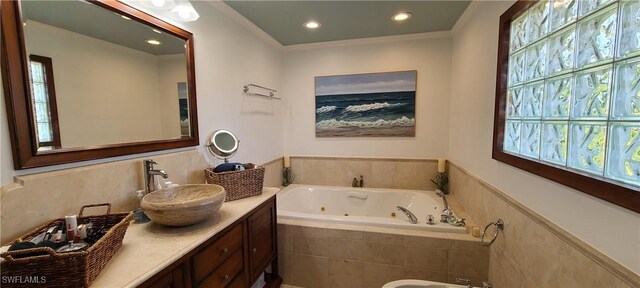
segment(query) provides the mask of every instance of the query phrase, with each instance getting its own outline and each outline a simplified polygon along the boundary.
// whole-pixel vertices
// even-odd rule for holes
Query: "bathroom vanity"
[[[202,223],[185,227],[172,228],[153,223],[131,224],[124,239],[122,247],[100,274],[91,287],[250,287],[271,264],[270,272],[265,274],[266,287],[277,287],[282,281],[278,274],[277,259],[275,195],[278,189],[274,188],[265,188],[262,195],[238,200],[225,203],[214,216]]]

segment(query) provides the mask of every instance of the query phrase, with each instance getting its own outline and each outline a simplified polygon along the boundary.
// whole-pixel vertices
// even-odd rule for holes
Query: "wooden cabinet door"
[[[183,265],[180,265],[173,269],[173,270],[155,275],[154,277],[140,286],[140,287],[159,288],[185,288],[189,285],[185,283],[185,271]]]
[[[248,217],[248,240],[249,267],[250,283],[257,279],[268,266],[275,256],[276,250],[276,213],[274,203],[275,199],[268,202],[253,214]]]

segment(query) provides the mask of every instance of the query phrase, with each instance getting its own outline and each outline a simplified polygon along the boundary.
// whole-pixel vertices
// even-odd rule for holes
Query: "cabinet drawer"
[[[236,277],[226,288],[245,288],[245,277],[243,273],[238,274]]]
[[[233,281],[237,277],[243,278],[244,277],[241,273],[243,268],[243,255],[242,250],[239,249],[234,252],[223,264],[205,278],[197,287],[225,287]]]
[[[239,224],[227,232],[220,238],[193,256],[193,268],[194,282],[199,283],[213,271],[222,263],[230,257],[237,250],[243,246],[243,236],[242,225]],[[240,263],[242,263],[242,255],[240,252]]]

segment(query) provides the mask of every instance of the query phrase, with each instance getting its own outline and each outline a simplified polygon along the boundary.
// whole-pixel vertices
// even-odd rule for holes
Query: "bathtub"
[[[301,185],[292,184],[277,193],[277,214],[279,219],[305,220],[369,226],[376,226],[453,233],[467,233],[466,228],[439,222],[441,212],[443,208],[442,199],[432,191],[420,190],[407,190],[372,188],[361,188]],[[418,224],[411,224],[405,214],[397,210],[396,206],[403,206],[415,214],[418,219]],[[436,225],[426,225],[426,218],[429,214],[434,216]]]

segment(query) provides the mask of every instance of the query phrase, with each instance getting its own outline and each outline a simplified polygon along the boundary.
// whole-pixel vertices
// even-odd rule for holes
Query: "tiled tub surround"
[[[136,191],[144,187],[142,160],[152,158],[159,163],[156,168],[165,170],[170,177],[164,181],[171,181],[178,184],[196,184],[205,182],[203,169],[209,166],[203,154],[197,150],[188,151],[113,162],[82,167],[14,177],[14,183],[2,186],[0,190],[0,222],[0,242],[9,241],[52,219],[78,213],[80,207],[87,204],[111,202],[113,211],[128,211],[134,209],[136,204]],[[277,187],[281,186],[282,157],[265,163],[265,186]],[[103,212],[95,210],[98,214]]]
[[[296,175],[293,184],[302,184],[336,186],[350,186],[354,177],[359,179],[362,174],[364,181],[364,186],[374,188],[412,189],[423,190],[432,190],[431,178],[435,177],[437,170],[437,159],[412,159],[345,157],[299,156],[291,156],[291,169]]]
[[[468,217],[483,225],[502,217],[505,223],[504,233],[500,233],[496,241],[490,249],[489,279],[496,288],[509,287],[604,287],[608,288],[619,287],[640,287],[640,276],[639,276],[538,214],[489,184],[476,177],[454,163],[449,162],[447,169],[449,175],[451,192],[450,197],[453,208],[462,217]],[[638,245],[638,243],[629,243],[629,245]]]
[[[466,234],[455,234],[363,226],[322,223],[294,220],[279,220],[278,231],[279,270],[285,284],[310,288],[317,287],[380,287],[385,283],[395,280],[409,278],[455,283],[456,277],[471,279],[475,285],[479,285],[488,278],[489,260],[489,249],[481,245],[478,239]]]

